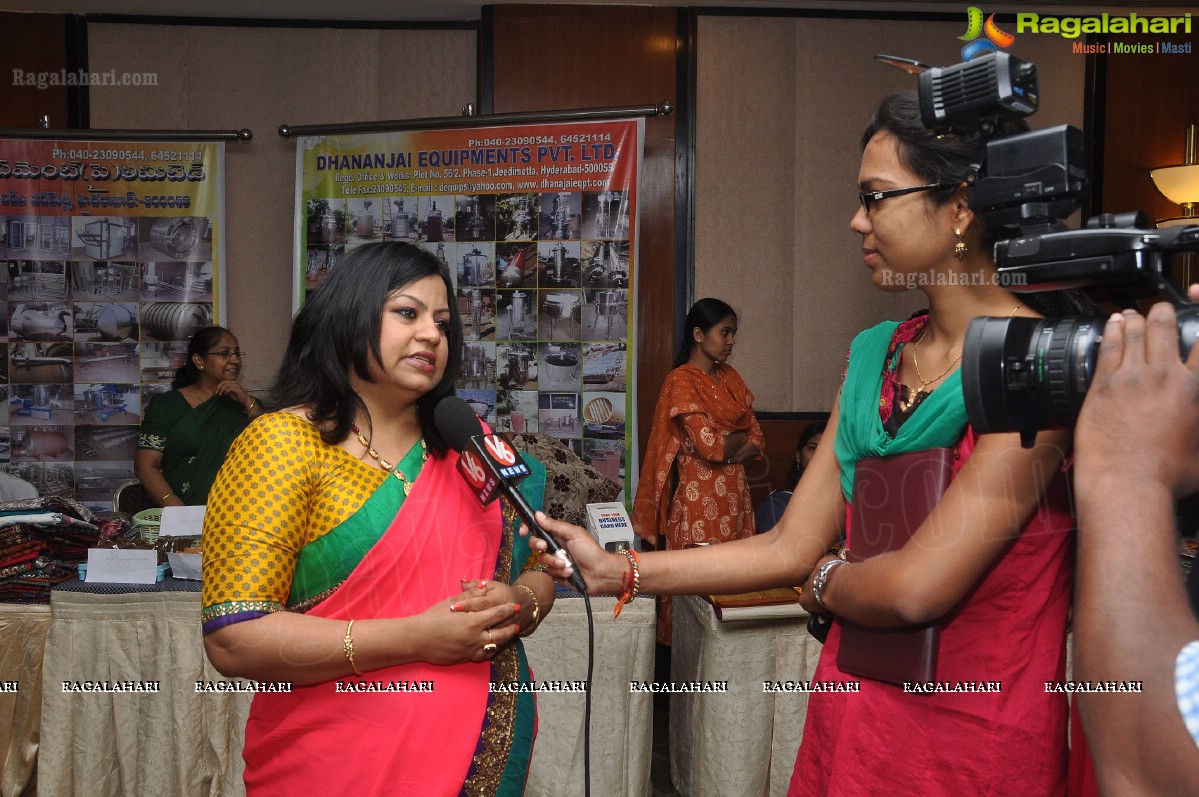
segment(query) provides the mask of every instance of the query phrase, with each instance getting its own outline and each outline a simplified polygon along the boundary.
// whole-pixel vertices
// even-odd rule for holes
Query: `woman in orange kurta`
[[[660,537],[665,536],[666,549],[680,549],[688,543],[717,543],[754,535],[754,514],[744,462],[759,456],[765,442],[752,408],[754,397],[738,373],[726,363],[735,343],[738,318],[730,306],[710,297],[696,302],[686,316],[684,338],[674,368],[665,380],[655,409],[653,425],[634,503],[633,529],[653,548],[660,548]],[[659,598],[658,643],[671,644],[671,610],[669,597]]]

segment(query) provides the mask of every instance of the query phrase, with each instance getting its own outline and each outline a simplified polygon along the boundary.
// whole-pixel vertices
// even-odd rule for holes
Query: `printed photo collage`
[[[50,217],[0,215],[0,261],[4,266],[0,297],[0,467],[33,484],[41,494],[67,495],[93,508],[111,509],[111,496],[118,486],[133,478],[133,461],[142,409],[153,394],[167,390],[175,369],[183,364],[190,335],[213,322],[212,220],[202,217]]]
[[[422,247],[446,263],[454,281],[455,298],[464,326],[465,346],[458,392],[487,423],[500,432],[542,432],[558,438],[614,482],[624,485],[630,275],[632,271],[629,229],[630,199],[628,190],[336,199],[311,200],[308,204],[306,290],[316,287],[346,251],[373,240],[405,241]]]

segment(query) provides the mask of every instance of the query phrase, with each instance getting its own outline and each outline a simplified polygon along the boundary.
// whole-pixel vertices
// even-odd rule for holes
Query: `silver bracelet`
[[[834,559],[827,562],[820,567],[812,581],[811,594],[813,599],[820,608],[827,612],[831,612],[824,603],[822,597],[822,592],[827,583],[830,573],[836,566],[847,564],[846,560],[838,559]]]

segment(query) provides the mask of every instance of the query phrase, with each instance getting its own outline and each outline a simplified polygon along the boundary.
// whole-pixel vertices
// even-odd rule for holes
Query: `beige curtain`
[[[595,672],[592,686],[591,751],[591,794],[596,795],[650,795],[652,744],[652,695],[630,692],[629,682],[651,680],[654,671],[656,612],[654,599],[639,599],[624,607],[619,618],[613,620],[614,598],[596,597],[591,599],[595,622]],[[544,693],[537,696],[538,728],[526,791],[528,797],[578,797],[582,796],[584,696],[578,693]],[[551,612],[524,645],[535,681],[583,681],[587,673],[586,621],[582,599],[558,599]]]
[[[0,604],[0,680],[3,684],[0,694],[0,794],[19,796],[37,794],[36,773],[41,711],[42,663],[43,651],[50,622],[50,608],[42,605]]]
[[[672,780],[687,797],[785,797],[798,752],[806,716],[808,696],[803,692],[766,693],[763,682],[810,680],[823,646],[806,632],[807,616],[766,621],[723,622],[717,619],[709,602],[697,596],[676,597],[671,659],[671,678],[675,683],[727,681],[728,693],[673,694],[670,701],[670,752]]]
[[[244,795],[242,748],[251,695],[196,692],[196,681],[222,681],[203,653],[197,592],[109,594],[54,592],[53,621],[42,611],[42,634],[46,628],[42,699],[41,746],[37,767],[39,794],[114,797],[137,795],[233,797]],[[594,794],[648,794],[652,741],[651,695],[630,693],[628,683],[653,678],[655,612],[653,599],[637,599],[613,621],[614,598],[593,598],[596,621],[596,665],[592,725],[592,786]],[[538,695],[539,729],[526,793],[543,797],[576,797],[581,791],[583,764],[583,693],[551,691]],[[561,599],[525,644],[530,665],[538,682],[584,681],[587,661],[583,600]],[[160,681],[159,693],[83,693],[64,691],[63,681]],[[40,648],[23,662],[34,679],[42,657]],[[36,707],[39,694],[36,688],[21,695]],[[27,769],[38,750],[25,749]],[[36,716],[30,720],[36,742]]]

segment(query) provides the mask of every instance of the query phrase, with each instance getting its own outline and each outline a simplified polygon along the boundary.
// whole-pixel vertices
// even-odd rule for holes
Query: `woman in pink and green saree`
[[[480,506],[455,468],[457,460],[432,423],[434,404],[452,391],[463,339],[448,275],[438,259],[403,243],[363,245],[342,260],[297,317],[274,393],[281,411],[260,417],[236,442],[210,493],[204,532],[203,616],[206,652],[221,673],[273,684],[291,682],[291,690],[257,692],[245,730],[247,795],[336,794],[373,795],[518,795],[523,792],[535,729],[535,708],[530,692],[491,686],[532,680],[519,637],[532,631],[553,603],[553,582],[529,557],[527,541],[515,533],[518,521],[505,505]],[[520,486],[532,502],[540,503],[545,471],[532,461],[533,474]]]

